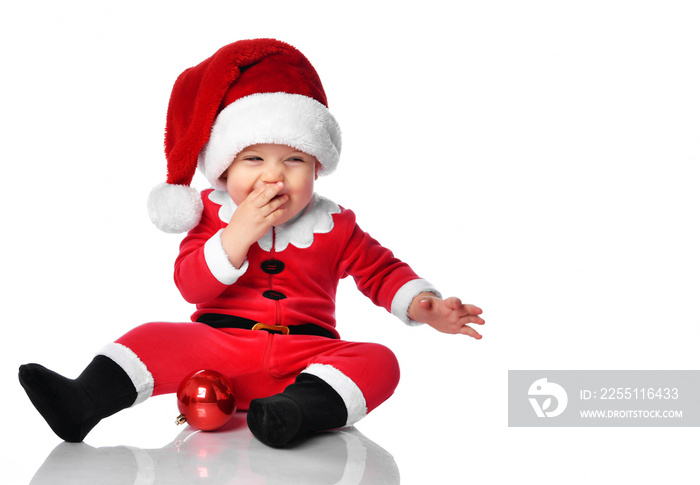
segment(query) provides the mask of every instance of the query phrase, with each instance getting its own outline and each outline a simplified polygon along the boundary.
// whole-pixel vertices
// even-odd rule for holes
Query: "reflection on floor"
[[[252,436],[245,423],[245,413],[238,413],[225,429],[214,432],[201,432],[188,427],[176,437],[174,441],[160,449],[142,449],[126,446],[94,448],[84,443],[62,443],[55,448],[33,478],[31,485],[136,484],[166,484],[171,485],[200,483],[215,484],[302,484],[306,485],[325,484],[396,484],[400,482],[399,471],[392,455],[368,439],[353,427],[321,434],[291,449],[274,449],[263,445]]]

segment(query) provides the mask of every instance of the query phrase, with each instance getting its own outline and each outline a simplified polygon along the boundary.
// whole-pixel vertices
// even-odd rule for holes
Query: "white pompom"
[[[199,223],[203,209],[203,205],[200,194],[197,190],[189,186],[163,183],[153,188],[149,196],[147,205],[149,215],[153,223],[161,230],[168,233],[179,233],[186,232],[194,228]]]

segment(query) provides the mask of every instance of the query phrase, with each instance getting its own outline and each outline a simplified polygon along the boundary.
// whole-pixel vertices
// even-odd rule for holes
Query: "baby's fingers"
[[[465,315],[460,318],[460,321],[464,324],[470,323],[473,324],[483,325],[485,324],[485,320],[479,316],[477,315]]]
[[[270,202],[279,192],[283,188],[284,184],[281,182],[273,184],[266,184],[258,189],[252,192],[249,197],[251,198],[253,203],[256,208],[261,208]]]
[[[470,304],[465,304],[464,306],[463,304],[463,309],[467,314],[474,315],[480,315],[483,311],[482,309],[474,305]]]
[[[478,340],[482,338],[482,335],[480,334],[474,329],[467,325],[463,325],[458,333],[469,336]]]
[[[451,297],[444,300],[444,303],[446,307],[452,310],[458,310],[462,308],[463,307],[462,303],[460,299],[456,297]]]
[[[455,297],[451,297],[444,300],[445,305],[448,309],[457,311],[461,314],[470,315],[478,315],[482,313],[482,309],[475,305],[469,304],[463,304],[459,298]]]

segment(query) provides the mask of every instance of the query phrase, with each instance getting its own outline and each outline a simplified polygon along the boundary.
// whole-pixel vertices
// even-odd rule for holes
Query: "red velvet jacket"
[[[336,289],[340,279],[350,275],[354,278],[359,290],[375,303],[393,313],[407,324],[414,324],[407,316],[408,307],[413,297],[422,291],[438,292],[427,282],[419,278],[408,265],[395,258],[392,253],[360,229],[352,211],[344,209],[328,199],[315,195],[305,210],[293,220],[272,229],[248,251],[246,263],[238,270],[230,264],[221,244],[220,232],[227,224],[236,206],[226,192],[207,190],[202,193],[204,211],[200,223],[182,241],[175,267],[175,282],[184,298],[197,306],[193,321],[203,314],[212,313],[235,315],[268,324],[293,325],[312,323],[327,329],[336,335],[335,306]]]

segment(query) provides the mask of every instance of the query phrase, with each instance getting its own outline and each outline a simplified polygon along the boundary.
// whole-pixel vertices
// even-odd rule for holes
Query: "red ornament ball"
[[[201,370],[191,374],[182,381],[178,388],[177,393],[178,408],[181,414],[177,420],[178,424],[186,422],[196,429],[207,431],[218,429],[227,423],[232,417],[236,410],[236,403],[230,381],[224,375],[212,370]]]

